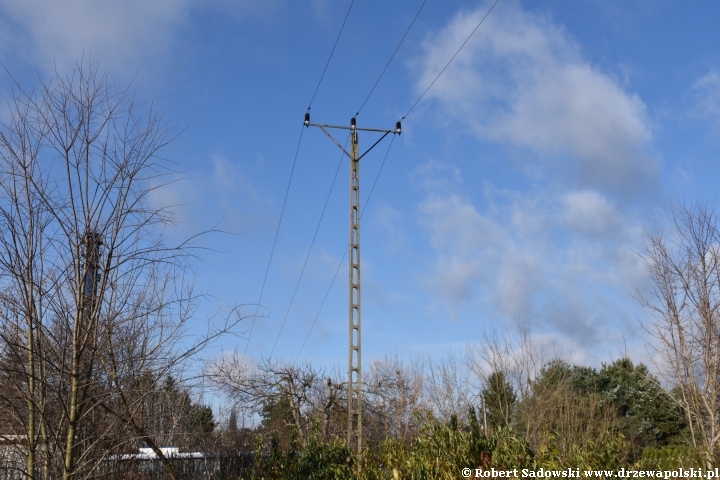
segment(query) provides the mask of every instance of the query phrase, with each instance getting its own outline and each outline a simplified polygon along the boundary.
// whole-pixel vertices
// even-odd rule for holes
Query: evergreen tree
[[[496,371],[489,376],[485,387],[482,392],[485,410],[487,417],[488,427],[493,429],[499,426],[509,426],[513,407],[517,400],[516,395],[512,386],[507,380],[503,372]]]
[[[660,387],[658,382],[649,372],[646,366],[642,363],[635,366],[629,358],[621,358],[610,364],[604,364],[599,374],[599,383],[603,394],[614,403],[622,420],[622,431],[629,440],[638,454],[641,449],[647,446],[659,447],[676,441],[685,427],[685,417],[678,407],[672,402],[668,394]]]

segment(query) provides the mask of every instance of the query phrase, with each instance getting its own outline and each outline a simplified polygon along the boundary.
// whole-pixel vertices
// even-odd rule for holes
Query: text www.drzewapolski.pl
[[[720,469],[683,468],[671,470],[635,470],[623,468],[619,470],[587,470],[576,468],[569,468],[561,470],[540,469],[536,470],[528,469],[515,469],[505,470],[474,468],[464,468],[461,473],[464,478],[540,478],[547,479],[556,478],[560,479],[581,478],[596,478],[600,479],[615,478],[643,478],[668,480],[673,478],[682,479],[699,478],[708,480],[715,479],[720,480]]]

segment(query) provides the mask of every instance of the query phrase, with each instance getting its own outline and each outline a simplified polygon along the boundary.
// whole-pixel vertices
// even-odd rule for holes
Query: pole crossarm
[[[312,123],[309,122],[309,114],[306,114],[306,119],[304,123],[305,127],[319,127],[331,140],[348,158],[353,159],[352,155],[346,151],[344,147],[337,141],[327,129],[341,129],[355,131],[365,131],[383,133],[384,135],[379,139],[369,148],[363,153],[358,156],[356,160],[359,160],[372,150],[377,145],[389,134],[402,134],[401,122],[396,122],[396,128],[392,130],[358,127],[354,125],[354,119],[353,117],[351,126],[342,126],[326,124]]]
[[[349,261],[349,322],[348,355],[348,433],[347,440],[348,448],[355,453],[358,469],[361,464],[362,458],[362,390],[361,361],[361,316],[360,273],[360,191],[359,160],[383,140],[389,134],[401,134],[401,123],[397,121],[395,130],[390,130],[367,128],[358,128],[354,116],[351,120],[351,126],[341,126],[310,123],[309,111],[305,116],[304,126],[308,127],[312,126],[320,128],[350,160],[350,222]],[[362,156],[359,152],[358,131],[364,131],[375,132],[383,134]],[[351,148],[349,154],[345,149],[331,134],[327,129],[342,129],[351,131]]]
[[[401,132],[399,127],[395,129],[390,130],[384,129],[379,129],[358,127],[348,126],[341,126],[325,124],[305,123],[306,127],[313,126],[323,128],[343,129],[348,130],[367,131],[383,133],[393,133],[400,134]]]

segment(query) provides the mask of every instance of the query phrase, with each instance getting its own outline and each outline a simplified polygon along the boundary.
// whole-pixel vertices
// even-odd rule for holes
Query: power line
[[[422,94],[414,103],[408,111],[401,119],[405,119],[415,107],[422,99],[445,71],[468,42],[479,28],[495,7],[499,2],[501,0],[496,0],[494,4],[490,8],[478,23],[470,34],[459,48]]]
[[[339,162],[334,178],[324,206],[309,250],[302,268],[301,273],[292,296],[290,304],[282,322],[281,327],[272,350],[271,357],[274,352],[281,333],[285,325],[288,314],[293,302],[314,244],[321,223],[330,197],[330,193],[334,186],[340,166]],[[423,0],[423,1],[419,8],[388,61],[385,65],[379,76],[360,107],[357,112],[356,116],[360,114],[365,105],[372,95],[375,89],[384,75],[418,17],[428,0]],[[351,3],[340,31],[337,38],[334,46],[319,82],[315,92],[316,93],[324,75],[331,58],[343,29],[346,21],[352,7],[352,3]],[[375,184],[377,181],[377,176],[372,188],[374,189]],[[314,93],[311,102],[315,99],[315,95]],[[340,159],[342,162],[342,153]],[[324,305],[325,300],[324,298],[323,303]]]
[[[500,0],[496,0],[458,49],[449,60],[438,74],[414,103],[402,118],[404,120],[424,97],[450,65],[488,17]],[[408,28],[369,93],[356,113],[358,115],[369,99],[386,71],[423,8],[427,0],[424,0]],[[349,244],[338,266],[318,311],[298,353],[296,360],[300,356],[325,304],[335,280],[346,257],[349,249]],[[360,217],[361,218],[373,192],[388,156],[394,141],[393,137],[374,182],[369,195],[361,212]]]
[[[373,93],[378,84],[385,73],[408,34],[422,10],[428,0],[423,0],[421,5],[417,12],[391,56],[367,96],[363,102],[361,106],[356,113],[356,116],[358,116]]]
[[[458,49],[430,84],[402,118],[404,120],[424,97],[473,36],[498,3],[501,0],[496,0]],[[325,304],[336,278],[349,250],[349,245],[348,245],[334,275],[316,315],[296,357],[296,361],[302,352]],[[399,44],[366,98],[356,115],[360,113],[376,87],[414,23],[427,0],[425,0],[418,11]],[[394,141],[393,137],[374,182],[365,204],[361,213],[361,219],[369,201],[386,160]]]
[[[342,152],[334,175],[333,180],[324,205],[313,237],[297,282],[289,304],[285,314],[270,355],[272,357],[282,332],[300,284],[309,259],[323,219],[332,193],[343,158],[343,154]],[[346,140],[345,149],[350,138],[348,135],[348,140]]]
[[[300,135],[287,186],[282,208],[268,262],[255,312],[243,354],[246,354],[254,328],[259,308],[261,303],[277,241],[285,209],[292,180],[298,157],[303,134],[304,126],[302,126]],[[308,106],[309,111],[327,70],[346,23],[355,0],[351,0],[351,2],[340,29],[336,38],[329,56],[312,96]]]
[[[305,338],[297,355],[296,362],[304,348],[324,306],[335,281],[349,251],[349,245],[348,245],[341,260],[340,261],[322,302],[315,317]],[[364,205],[360,213],[360,219],[362,219],[368,204],[387,159],[391,148],[394,142],[395,136],[393,136],[374,181]]]
[[[358,116],[374,92],[377,86],[387,70],[424,7],[428,0],[424,0],[419,8],[388,61],[370,90],[356,114]],[[301,353],[317,321],[331,290],[336,278],[349,250],[349,244],[338,266],[318,311],[298,353],[298,358]],[[359,217],[361,218],[365,208],[374,190],[387,158],[394,141],[394,135],[393,137],[376,176],[367,199]]]
[[[309,103],[308,109],[309,111],[312,104],[320,86],[328,67],[337,45],[346,23],[355,0],[352,0],[349,7],[343,22],[337,36],[333,46],[320,78],[311,99]]]
[[[247,354],[247,351],[257,317],[257,315],[262,299],[272,260],[276,246],[282,221],[288,198],[291,184],[298,158],[304,131],[304,126],[302,126],[300,134],[287,186],[279,220],[277,226],[271,251],[263,281],[260,294],[259,299],[256,305],[256,309],[254,314],[243,355]]]

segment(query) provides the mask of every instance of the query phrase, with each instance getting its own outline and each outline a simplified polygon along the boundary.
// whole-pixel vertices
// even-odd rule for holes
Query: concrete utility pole
[[[360,191],[359,160],[389,134],[401,134],[401,123],[397,121],[395,130],[387,130],[357,127],[355,118],[351,118],[350,127],[310,123],[310,114],[306,112],[304,123],[306,127],[312,126],[320,128],[343,152],[350,160],[350,221],[349,260],[349,333],[348,368],[348,448],[355,452],[358,467],[362,458],[362,387],[361,364],[361,304],[360,259]],[[374,132],[378,132],[384,134],[369,149],[359,155],[358,130]],[[350,153],[327,131],[331,128],[351,130],[351,149]]]

